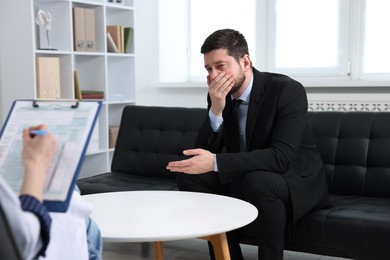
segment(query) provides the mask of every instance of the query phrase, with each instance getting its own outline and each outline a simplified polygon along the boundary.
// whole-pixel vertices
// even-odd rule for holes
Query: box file
[[[84,8],[78,7],[73,7],[73,18],[74,46],[74,50],[77,51],[86,51],[85,36],[85,19]]]
[[[36,57],[36,68],[37,76],[36,74],[37,82],[37,97],[45,99],[56,99],[60,98],[60,62],[59,57]]]
[[[96,50],[95,22],[95,10],[91,8],[73,7],[73,21],[74,43],[74,51],[86,51],[95,52]]]
[[[96,51],[95,29],[95,13],[94,9],[90,8],[86,8],[84,9],[85,19],[85,35],[86,51],[90,51],[92,52]]]

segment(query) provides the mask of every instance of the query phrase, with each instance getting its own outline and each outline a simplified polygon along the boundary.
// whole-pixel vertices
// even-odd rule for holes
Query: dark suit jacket
[[[323,164],[315,143],[307,114],[307,97],[304,87],[298,82],[284,75],[262,72],[253,69],[254,77],[253,85],[249,103],[246,127],[246,137],[247,151],[239,153],[230,153],[230,140],[229,125],[231,121],[231,99],[229,94],[226,99],[226,104],[223,114],[224,122],[221,130],[218,134],[214,133],[210,125],[209,117],[207,117],[199,132],[198,143],[199,147],[206,149],[216,154],[218,166],[220,182],[226,184],[238,180],[248,172],[265,171],[283,175],[289,186],[293,212],[293,219],[297,220],[314,207],[323,207],[328,201],[328,192],[325,175],[322,168]],[[208,95],[208,109],[212,105]]]

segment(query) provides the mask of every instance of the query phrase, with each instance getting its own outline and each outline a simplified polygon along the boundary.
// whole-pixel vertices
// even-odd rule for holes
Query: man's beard
[[[242,86],[242,85],[244,82],[246,78],[246,77],[243,71],[241,71],[241,75],[240,76],[236,82],[236,83],[232,88],[229,93],[231,95],[238,91]]]

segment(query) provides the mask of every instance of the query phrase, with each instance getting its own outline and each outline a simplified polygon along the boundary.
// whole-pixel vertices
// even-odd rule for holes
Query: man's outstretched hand
[[[192,158],[177,161],[173,161],[168,163],[166,169],[172,172],[179,172],[189,174],[200,174],[209,172],[214,170],[214,155],[210,152],[206,150],[202,149],[192,149],[188,150],[183,150],[183,154]]]

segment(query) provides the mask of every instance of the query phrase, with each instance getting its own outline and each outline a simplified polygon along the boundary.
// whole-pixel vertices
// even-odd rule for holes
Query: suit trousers
[[[213,172],[196,175],[177,173],[177,183],[180,190],[201,192],[217,194],[235,197],[247,201],[255,206],[259,212],[258,218],[249,226],[252,234],[254,228],[259,239],[258,243],[259,253],[258,258],[262,260],[283,260],[283,254],[285,229],[288,218],[290,218],[291,205],[289,189],[287,183],[282,175],[270,172],[262,171],[255,171],[245,175],[240,179],[226,185],[221,185],[218,175],[224,173],[217,173]],[[232,260],[237,260],[244,259],[239,245],[239,240],[237,231],[227,232],[229,248]],[[213,260],[212,250],[209,245],[211,256]]]

